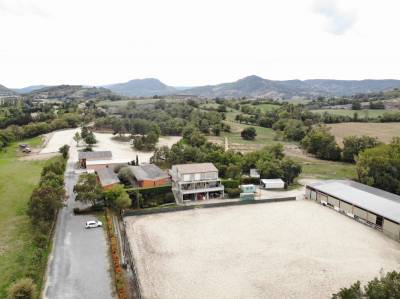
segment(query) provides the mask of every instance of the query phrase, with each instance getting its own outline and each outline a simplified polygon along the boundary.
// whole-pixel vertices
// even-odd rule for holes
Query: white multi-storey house
[[[221,181],[218,177],[218,169],[211,163],[195,163],[193,164],[187,164],[173,165],[170,172],[172,180],[172,190],[175,196],[177,203],[182,203],[188,200],[193,200],[191,201],[219,198],[224,198],[224,187],[221,183]]]

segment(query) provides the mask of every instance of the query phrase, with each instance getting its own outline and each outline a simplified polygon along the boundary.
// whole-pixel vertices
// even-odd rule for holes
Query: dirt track
[[[378,275],[382,268],[386,271],[395,269],[399,270],[400,254],[400,245],[379,232],[354,221],[330,209],[309,201],[293,201],[295,202],[273,203],[235,207],[213,208],[126,218],[127,231],[139,273],[140,282],[145,298],[329,298],[333,292],[358,280],[364,282]]]

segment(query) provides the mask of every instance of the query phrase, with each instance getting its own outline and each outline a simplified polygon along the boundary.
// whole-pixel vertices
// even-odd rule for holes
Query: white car
[[[86,229],[100,227],[102,226],[102,222],[98,221],[87,221],[85,225],[85,227]]]

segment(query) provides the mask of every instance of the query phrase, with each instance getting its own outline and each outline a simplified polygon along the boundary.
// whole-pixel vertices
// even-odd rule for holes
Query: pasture
[[[358,110],[338,109],[322,109],[320,110],[311,110],[311,112],[321,114],[326,113],[334,115],[345,116],[353,117],[355,113],[357,113],[359,119],[364,119],[366,118],[371,119],[375,119],[381,116],[385,113],[396,111],[400,111],[398,110],[387,110],[383,109],[363,110]]]

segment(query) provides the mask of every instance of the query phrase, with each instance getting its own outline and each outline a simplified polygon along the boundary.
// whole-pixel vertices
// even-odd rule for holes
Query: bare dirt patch
[[[347,286],[358,280],[365,282],[379,275],[379,270],[388,271],[399,268],[400,256],[400,245],[377,231],[342,215],[330,209],[308,201],[299,201],[218,208],[201,209],[179,212],[130,217],[125,218],[131,246],[138,270],[141,287],[145,298],[327,298],[342,287]]]
[[[377,137],[381,141],[387,143],[391,142],[394,137],[400,137],[400,123],[360,123],[346,123],[330,124],[331,132],[340,146],[343,146],[343,139],[346,137],[355,135],[357,136],[368,135],[366,136]]]

